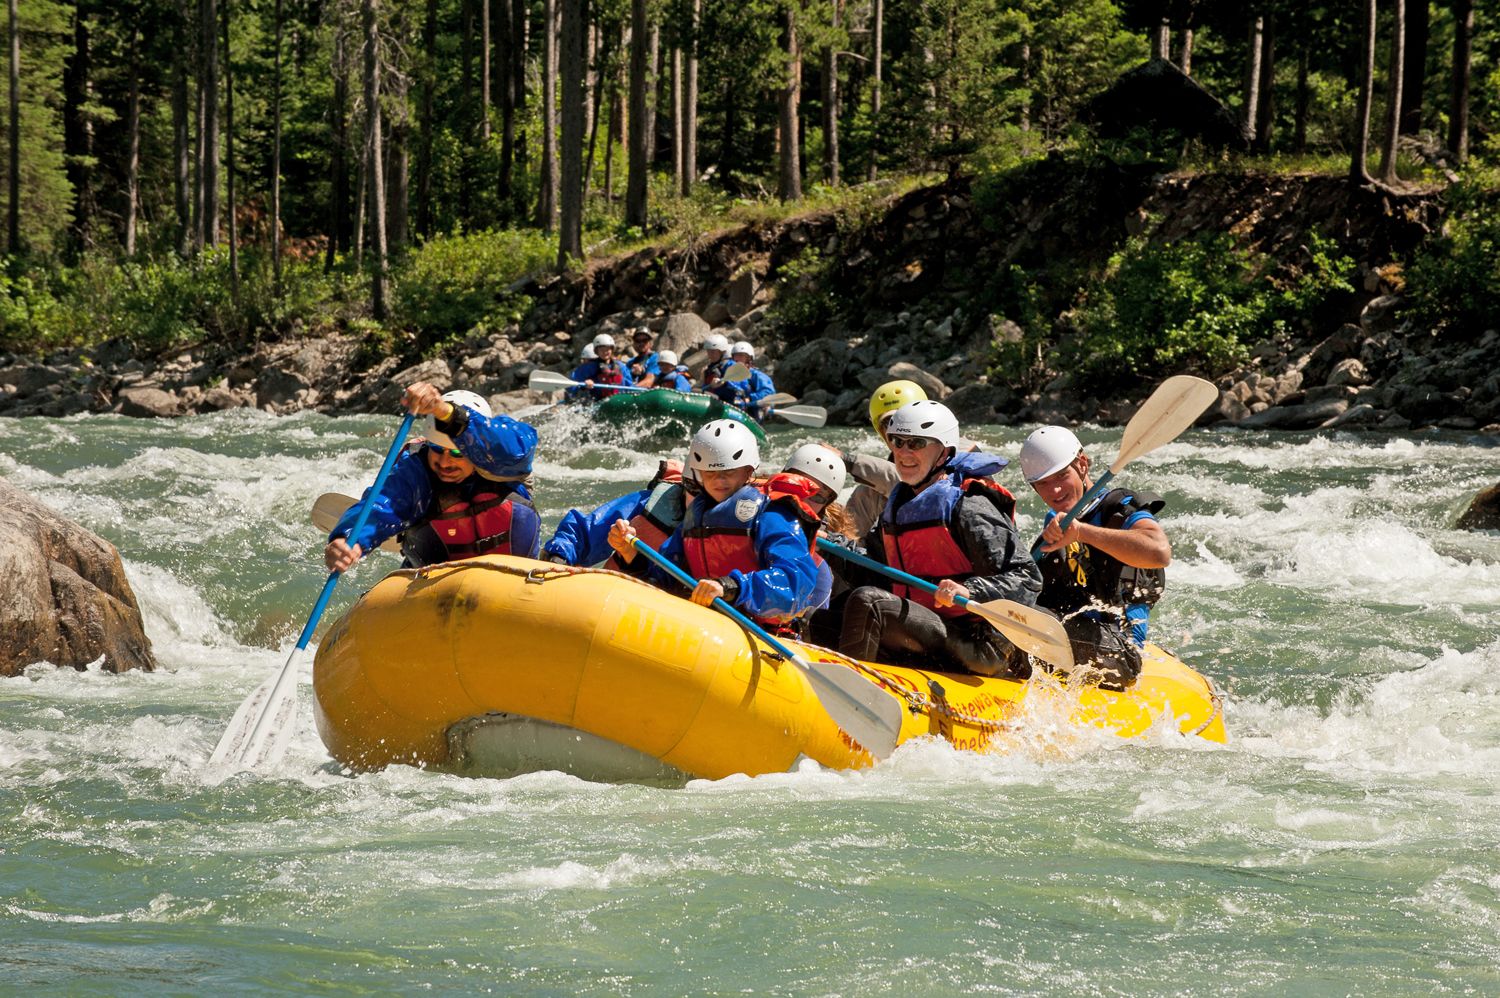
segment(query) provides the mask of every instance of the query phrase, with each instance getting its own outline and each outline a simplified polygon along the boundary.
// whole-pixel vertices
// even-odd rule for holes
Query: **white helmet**
[[[846,481],[846,469],[844,461],[838,452],[821,444],[808,443],[794,451],[785,466],[784,471],[805,475],[837,493],[843,489]]]
[[[584,345],[581,351],[580,357],[584,360],[596,359],[597,355],[593,343],[589,343]]]
[[[731,356],[735,355],[744,354],[753,359],[755,355],[755,348],[747,341],[739,341],[734,343],[729,352]]]
[[[1042,427],[1032,432],[1024,442],[1020,452],[1021,471],[1028,484],[1036,482],[1058,472],[1075,460],[1082,450],[1082,445],[1074,433],[1062,426],[1051,425]]]
[[[711,333],[703,340],[702,347],[706,350],[716,350],[722,353],[728,353],[730,349],[730,344],[726,337],[721,334],[715,333]]]
[[[592,345],[596,347],[606,347],[615,348],[616,344],[614,339],[609,333],[598,333],[592,341]]]
[[[678,363],[678,356],[674,351],[668,350],[661,350],[658,355],[658,361],[659,367],[669,370],[675,369]]]
[[[728,418],[711,421],[696,433],[690,444],[688,467],[702,471],[727,471],[745,467],[755,468],[759,463],[758,443],[755,436],[745,424]]]
[[[929,400],[914,401],[896,410],[884,427],[885,436],[922,437],[936,440],[946,447],[956,450],[960,447],[959,425],[957,419],[949,408],[941,403]]]
[[[473,392],[462,390],[451,390],[440,397],[456,407],[463,406],[488,418],[493,415],[490,405],[483,397]],[[430,414],[426,418],[425,437],[428,442],[444,448],[458,449],[456,444],[448,435],[437,430],[435,416]]]

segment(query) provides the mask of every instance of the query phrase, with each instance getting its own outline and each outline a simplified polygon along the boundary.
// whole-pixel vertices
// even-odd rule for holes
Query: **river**
[[[292,750],[272,772],[212,778],[204,764],[237,703],[284,662],[325,575],[307,507],[323,491],[357,492],[375,476],[394,417],[272,416],[241,410],[168,422],[104,417],[0,420],[0,474],[118,545],[163,668],[120,676],[37,665],[0,688],[0,992],[120,995],[205,992],[603,994],[1287,993],[1318,994],[1500,993],[1500,537],[1450,529],[1468,497],[1500,478],[1500,449],[1465,435],[1397,437],[1196,431],[1133,463],[1122,479],[1165,494],[1175,558],[1152,634],[1229,692],[1227,747],[1160,732],[1131,744],[1103,735],[982,756],[919,742],[867,772],[818,770],[663,787],[593,784],[555,773],[479,781],[403,768],[349,776],[322,749],[305,692]],[[569,413],[545,423],[536,474],[549,528],[566,508],[616,496],[650,477],[662,438],[596,431]],[[378,553],[339,588],[325,623],[396,562]],[[1013,457],[1025,430],[993,426],[970,434]],[[1096,459],[1112,458],[1119,431],[1086,427],[1080,434]],[[821,431],[776,427],[770,461]],[[837,428],[824,438],[874,450],[871,434]],[[1034,536],[1042,505],[1027,491],[1020,526]]]

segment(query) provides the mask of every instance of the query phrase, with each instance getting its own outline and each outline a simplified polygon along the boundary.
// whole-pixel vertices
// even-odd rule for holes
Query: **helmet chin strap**
[[[950,448],[944,447],[942,456],[934,462],[928,471],[918,483],[918,488],[925,487],[951,459]]]

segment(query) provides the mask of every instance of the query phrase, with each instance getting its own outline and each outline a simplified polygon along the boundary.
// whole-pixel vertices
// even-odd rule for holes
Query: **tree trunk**
[[[1276,23],[1274,14],[1267,14],[1264,19],[1262,38],[1262,52],[1260,72],[1260,90],[1255,127],[1255,146],[1260,153],[1268,153],[1272,151],[1274,132],[1275,104],[1275,49]]]
[[[218,144],[219,107],[217,54],[218,18],[217,0],[200,0],[200,64],[203,117],[202,131],[201,190],[202,205],[200,245],[212,247],[217,245],[219,237]]]
[[[684,127],[683,73],[684,67],[681,46],[673,45],[670,49],[671,79],[670,84],[670,105],[672,138],[673,190],[680,192],[684,185],[684,167],[682,155]]]
[[[648,76],[653,83],[651,88],[647,92],[647,105],[645,129],[646,157],[648,168],[656,162],[658,152],[657,133],[659,111],[662,101],[663,62],[660,43],[661,37],[660,24],[653,23],[649,29],[647,43]]]
[[[500,73],[498,84],[501,115],[501,140],[499,177],[497,193],[502,206],[512,197],[516,107],[513,75],[510,69],[513,45],[512,0],[495,0],[497,26],[496,39],[498,51],[495,61]]]
[[[1392,38],[1389,63],[1389,74],[1390,78],[1386,135],[1383,145],[1379,177],[1383,184],[1392,185],[1398,182],[1397,160],[1400,129],[1400,114],[1403,86],[1402,71],[1404,60],[1405,36],[1405,0],[1395,0]]]
[[[419,100],[419,139],[417,159],[417,231],[423,237],[431,236],[434,225],[432,197],[433,133],[435,126],[434,101],[437,67],[437,28],[438,6],[437,0],[426,0],[423,28],[423,62]],[[502,176],[502,196],[507,177]]]
[[[881,133],[880,114],[881,110],[883,75],[883,19],[884,7],[883,0],[872,0],[872,46],[873,50],[871,92],[870,104],[871,138],[867,179],[872,181],[876,179],[878,170],[878,137]]]
[[[281,184],[281,162],[282,112],[281,101],[282,67],[281,61],[283,24],[282,15],[282,0],[274,0],[274,25],[273,106],[271,187],[270,198],[270,231],[274,287],[279,294],[282,279],[281,212],[280,188]]]
[[[1402,134],[1413,135],[1421,131],[1427,57],[1430,35],[1430,0],[1407,0],[1406,11],[1405,49],[1403,71],[1403,98],[1401,102],[1400,129]]]
[[[597,147],[597,135],[604,95],[605,69],[612,55],[609,36],[603,34],[601,26],[600,33],[598,59],[599,70],[594,74],[593,95],[588,110],[590,120],[589,124],[583,178],[582,196],[583,204],[587,204],[590,191]]]
[[[1194,36],[1194,28],[1188,27],[1183,30],[1182,37],[1182,45],[1180,63],[1180,69],[1185,76],[1191,76]]]
[[[230,41],[231,9],[227,1],[221,20],[221,27],[224,61],[225,119],[225,171],[227,190],[227,212],[231,297],[237,300],[239,291],[238,256],[238,237],[234,170],[235,166],[234,148],[233,83]]]
[[[137,209],[139,182],[140,148],[140,68],[138,64],[138,31],[133,23],[130,32],[128,67],[130,75],[130,85],[127,106],[127,137],[124,227],[124,252],[127,257],[134,256],[136,249]]]
[[[85,10],[75,9],[73,17],[73,51],[65,66],[63,76],[63,103],[65,171],[73,193],[73,228],[76,245],[81,248],[92,245],[93,212],[92,165],[94,159],[92,113],[89,109],[91,98],[92,55],[89,23]]]
[[[334,77],[333,98],[330,106],[332,147],[330,157],[330,217],[325,272],[332,270],[339,250],[348,250],[347,233],[348,174],[346,159],[348,140],[347,105],[348,101],[346,37],[341,24],[335,26],[331,69]]]
[[[1294,138],[1293,143],[1296,153],[1305,153],[1307,146],[1307,128],[1311,98],[1309,78],[1310,74],[1310,54],[1305,42],[1299,50],[1295,104]]]
[[[1153,57],[1165,61],[1170,59],[1170,22],[1164,18],[1153,25],[1151,32],[1151,42]]]
[[[409,150],[411,129],[407,99],[408,80],[400,72],[392,75],[388,104],[395,109],[390,125],[386,167],[387,237],[388,249],[394,253],[409,243],[409,227],[410,161]]]
[[[648,93],[654,91],[654,81],[648,78],[648,49],[651,33],[647,18],[647,0],[631,0],[630,84],[628,122],[628,168],[624,220],[625,225],[644,229],[647,221],[647,209],[649,154],[649,132],[654,126],[649,113]]]
[[[701,22],[701,0],[690,0],[687,44],[685,58],[685,82],[684,95],[685,113],[683,135],[683,182],[681,193],[685,196],[690,195],[698,173],[698,145],[697,141],[698,107],[699,34]]]
[[[385,193],[382,162],[381,112],[379,98],[380,49],[377,27],[377,12],[379,0],[363,0],[365,106],[367,111],[368,151],[367,186],[370,200],[368,211],[372,232],[372,315],[378,321],[385,320],[388,276]]]
[[[8,8],[10,43],[9,78],[8,165],[7,252],[14,254],[21,250],[19,221],[20,209],[19,155],[20,133],[19,125],[20,103],[20,37],[18,19],[18,0],[9,0]]]
[[[1472,45],[1474,30],[1474,0],[1453,0],[1452,8],[1455,27],[1452,61],[1452,75],[1450,93],[1448,148],[1461,163],[1468,159],[1469,137],[1470,96],[1472,70]]]
[[[583,144],[585,120],[587,50],[587,0],[561,0],[561,173],[561,208],[559,238],[558,269],[563,271],[571,261],[582,259],[583,177]]]
[[[517,120],[514,153],[516,171],[524,173],[529,157],[529,148],[525,126],[527,51],[528,47],[528,20],[529,6],[526,0],[512,0],[511,6],[512,18],[510,68],[513,104]],[[524,218],[525,210],[521,185],[512,184],[512,213],[516,219]]]
[[[839,141],[839,99],[837,53],[837,46],[830,42],[825,48],[823,60],[823,90],[824,176],[829,186],[838,186],[840,182]],[[834,33],[841,26],[842,0],[833,0],[831,14]]]
[[[479,0],[480,42],[480,138],[487,143],[491,134],[490,119],[491,97],[491,60],[492,56],[490,0]]]
[[[1264,18],[1256,15],[1251,21],[1249,37],[1249,58],[1247,62],[1244,84],[1244,134],[1253,141],[1257,135],[1257,127],[1259,119],[1259,104],[1261,88],[1261,63],[1263,52],[1262,40],[1263,36]]]
[[[1351,163],[1350,178],[1354,183],[1365,184],[1374,182],[1368,170],[1368,137],[1372,111],[1378,16],[1377,0],[1366,0],[1366,23],[1365,56],[1354,133],[1354,152]]]
[[[541,135],[542,141],[539,192],[535,223],[546,233],[550,234],[555,230],[558,220],[557,106],[556,102],[558,51],[558,0],[543,0],[543,54]]]
[[[191,51],[191,21],[188,0],[177,0],[174,24],[173,81],[172,99],[174,178],[174,201],[177,219],[177,253],[185,259],[190,255],[193,243],[190,140],[188,119],[189,109],[188,65]]]
[[[802,197],[799,134],[799,103],[801,84],[801,60],[797,31],[796,8],[789,5],[783,13],[783,49],[786,60],[785,74],[779,96],[779,121],[778,125],[779,159],[778,195],[782,201],[798,201]]]

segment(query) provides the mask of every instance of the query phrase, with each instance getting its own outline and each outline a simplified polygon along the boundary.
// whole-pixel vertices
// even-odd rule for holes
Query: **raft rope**
[[[912,714],[945,720],[991,734],[1017,730],[1016,722],[994,720],[959,710],[940,697],[935,697],[894,683],[887,676],[864,663],[835,650],[803,641],[798,643],[822,653],[866,676],[879,686],[901,699]],[[553,564],[546,568],[527,569],[511,565],[494,563],[486,559],[465,559],[461,566],[450,562],[412,569],[400,569],[395,573],[423,579],[435,570],[481,568],[524,577],[527,583],[539,585],[556,578],[586,575],[605,575],[627,580],[657,592],[656,587],[641,578],[611,569]],[[1189,734],[1196,737],[1206,730],[1222,712],[1224,695],[1212,681],[1206,677],[1213,707],[1208,718]],[[782,656],[769,649],[762,649],[752,640],[752,650],[780,661]]]

